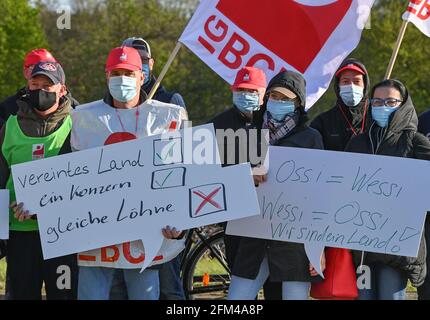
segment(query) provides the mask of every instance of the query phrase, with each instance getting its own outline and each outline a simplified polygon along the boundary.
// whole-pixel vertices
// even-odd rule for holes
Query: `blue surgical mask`
[[[291,101],[283,101],[271,99],[269,99],[267,103],[267,110],[275,120],[280,121],[284,120],[287,115],[290,114],[294,113],[295,109],[295,103]]]
[[[233,94],[233,102],[236,107],[242,112],[247,113],[252,113],[253,111],[258,110],[260,106],[260,102],[259,95],[258,93],[254,93],[238,91],[234,91]]]
[[[391,114],[393,113],[401,107],[387,107],[383,106],[385,107],[372,107],[372,116],[373,120],[377,123],[379,127],[383,128],[387,128],[390,118]]]
[[[358,105],[362,100],[364,95],[364,88],[353,84],[349,85],[343,86],[340,86],[340,95],[344,103],[349,107],[354,107]]]
[[[109,90],[113,98],[116,100],[124,103],[130,101],[137,96],[137,79],[135,78],[124,76],[119,76],[117,77],[111,77],[109,80]]]
[[[143,64],[142,66],[142,70],[145,76],[144,83],[142,84],[146,85],[151,80],[150,75],[150,69],[149,64]]]

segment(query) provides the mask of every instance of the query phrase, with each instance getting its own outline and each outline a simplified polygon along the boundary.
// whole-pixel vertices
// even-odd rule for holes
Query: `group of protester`
[[[101,100],[81,105],[71,95],[62,66],[46,49],[36,49],[27,54],[24,61],[24,75],[27,85],[0,104],[0,146],[0,188],[11,190],[10,238],[1,248],[7,259],[6,299],[41,299],[42,284],[45,284],[47,299],[149,299],[184,299],[180,270],[181,254],[170,260],[154,263],[142,273],[137,269],[112,268],[79,264],[76,254],[43,261],[36,214],[26,210],[24,203],[16,203],[13,182],[10,172],[11,166],[20,163],[180,129],[188,118],[181,94],[169,92],[160,86],[151,100],[146,98],[156,81],[153,71],[155,61],[148,42],[141,38],[129,38],[109,53],[105,64],[106,78],[106,94]],[[254,147],[261,151],[264,144],[269,145],[362,153],[430,160],[430,112],[425,113],[418,119],[409,91],[403,83],[397,80],[385,80],[371,87],[369,74],[362,63],[354,59],[346,59],[335,74],[334,87],[337,98],[334,107],[316,117],[309,125],[306,110],[306,81],[300,73],[284,70],[269,80],[263,70],[253,67],[245,67],[239,71],[232,87],[232,106],[209,121],[216,129],[258,131],[258,141]],[[266,299],[307,300],[312,283],[323,281],[307,258],[303,244],[225,235],[227,261],[232,273],[228,299],[254,299],[263,286]],[[429,280],[426,276],[427,257],[425,240],[430,238],[427,234],[423,238],[417,258],[353,251],[352,255],[355,266],[367,265],[371,271],[372,286],[359,291],[359,299],[405,299],[408,280],[418,289],[419,299],[430,299]],[[233,145],[219,141],[224,156],[223,165],[237,164],[243,161],[250,162],[254,169],[254,182],[256,186],[265,183],[266,176],[259,171],[261,163],[252,163],[248,151],[244,159],[240,159],[241,140],[237,140]],[[183,244],[187,233],[166,225],[162,232],[166,240],[166,247]],[[58,266],[70,266],[72,282],[70,289],[62,289],[57,286]],[[141,240],[129,244],[133,249],[143,252]],[[234,161],[226,161],[229,154],[237,155]],[[320,265],[325,269],[326,261],[324,253]],[[43,151],[35,152],[34,145],[42,147]]]

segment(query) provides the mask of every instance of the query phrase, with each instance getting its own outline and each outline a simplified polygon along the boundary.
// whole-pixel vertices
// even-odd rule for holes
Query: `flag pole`
[[[396,60],[401,46],[402,42],[404,38],[407,27],[409,23],[409,20],[404,20],[401,27],[400,32],[398,36],[394,50],[392,54],[388,68],[386,72],[384,80],[385,79],[390,79]]]
[[[178,41],[175,47],[169,57],[168,60],[164,66],[156,81],[149,94],[148,95],[148,99],[152,99],[156,92],[161,82],[164,78],[166,74],[172,63],[179,51],[183,44]]]

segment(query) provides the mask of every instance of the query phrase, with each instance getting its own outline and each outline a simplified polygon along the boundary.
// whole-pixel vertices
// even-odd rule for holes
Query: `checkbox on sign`
[[[152,178],[151,189],[165,189],[184,186],[185,184],[185,175],[186,169],[182,167],[177,168],[165,169],[152,172]]]
[[[171,139],[167,139],[163,140],[161,139],[153,141],[154,150],[153,155],[153,162],[154,166],[159,166],[175,164],[181,163],[183,162],[182,145],[182,138],[173,138]]]
[[[226,207],[225,188],[223,184],[219,183],[214,183],[216,184],[211,184],[194,187],[189,190],[190,202],[190,214],[191,218],[196,218],[210,214],[217,213],[217,212],[226,211]]]

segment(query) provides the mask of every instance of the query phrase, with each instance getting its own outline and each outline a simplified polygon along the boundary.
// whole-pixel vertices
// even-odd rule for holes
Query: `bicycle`
[[[225,252],[224,237],[224,229],[219,226],[208,226],[204,227],[192,229],[186,241],[184,254],[181,264],[182,277],[184,292],[187,300],[206,299],[225,299],[227,295],[230,279],[231,272],[227,264]]]

